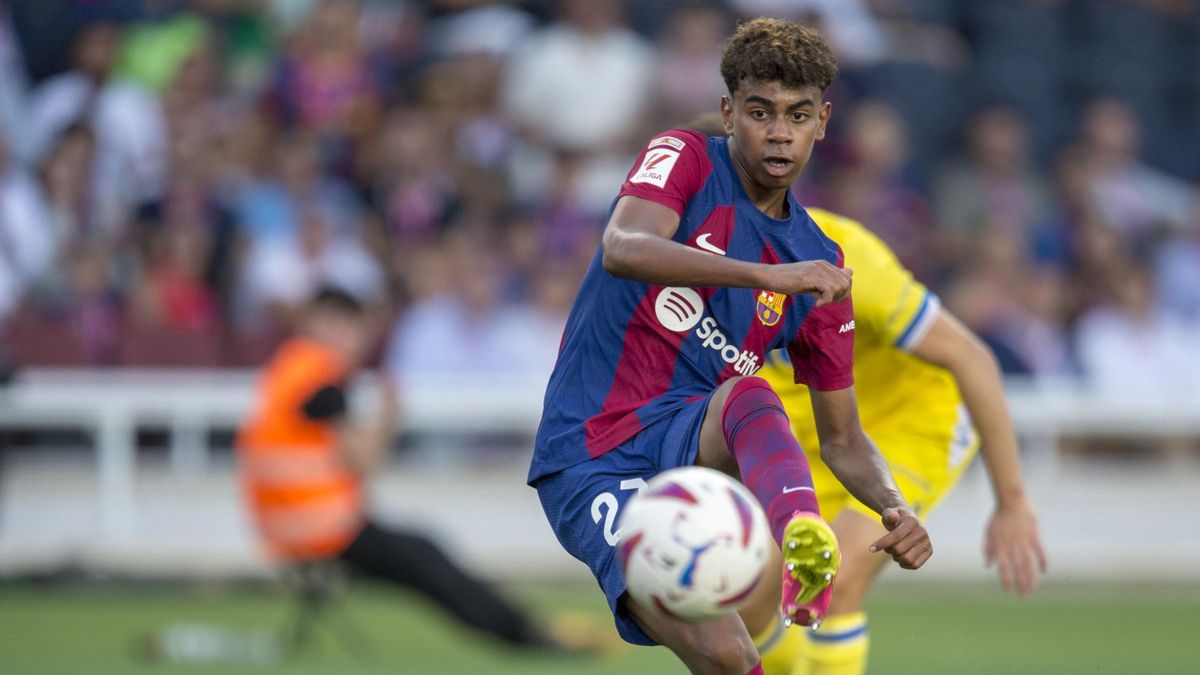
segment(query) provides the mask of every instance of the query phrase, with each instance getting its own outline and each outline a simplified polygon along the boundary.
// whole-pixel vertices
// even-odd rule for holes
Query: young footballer
[[[808,460],[792,432],[779,397],[758,373],[770,351],[785,347],[791,356],[794,379],[808,386],[823,459],[856,498],[879,514],[885,534],[871,543],[908,569],[918,568],[933,554],[930,539],[859,423],[853,385],[852,354],[855,324],[850,296],[851,270],[844,267],[841,251],[792,197],[790,189],[824,132],[832,108],[822,97],[837,69],[830,50],[816,31],[781,20],[759,19],[741,25],[725,46],[721,68],[729,93],[720,103],[727,139],[676,129],[652,137],[621,187],[602,240],[573,307],[547,392],[529,478],[564,549],[588,565],[606,594],[620,635],[632,644],[665,644],[695,673],[763,673],[763,664],[751,637],[781,612],[787,623],[815,624],[824,617],[840,557],[832,530],[820,517]],[[784,558],[780,600],[765,614],[757,603],[736,616],[690,624],[641,605],[628,597],[614,548],[620,537],[613,525],[622,505],[655,473],[694,463],[738,476],[761,501]]]

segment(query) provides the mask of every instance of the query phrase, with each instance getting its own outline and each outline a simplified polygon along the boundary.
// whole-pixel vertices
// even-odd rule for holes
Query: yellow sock
[[[777,616],[760,634],[753,636],[755,645],[762,660],[764,675],[795,675],[795,664],[799,661],[804,639],[804,629],[797,627],[785,628]]]
[[[862,675],[866,669],[869,646],[866,617],[864,611],[847,614],[829,616],[817,631],[805,631],[807,639],[795,673],[807,675]]]

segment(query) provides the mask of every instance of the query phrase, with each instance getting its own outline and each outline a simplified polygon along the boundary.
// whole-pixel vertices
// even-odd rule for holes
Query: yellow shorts
[[[978,435],[967,426],[965,433],[926,438],[910,435],[870,434],[890,467],[893,476],[903,495],[919,516],[924,517],[946,496],[959,480],[979,449]],[[851,508],[875,521],[879,515],[855,499],[837,479],[825,463],[810,453],[814,485],[823,518],[831,522],[844,508]]]

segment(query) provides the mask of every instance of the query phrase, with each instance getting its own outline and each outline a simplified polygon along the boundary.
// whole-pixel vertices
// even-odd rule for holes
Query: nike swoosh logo
[[[708,241],[708,240],[712,233],[705,233],[697,237],[696,244],[699,248],[722,256],[726,255],[726,251]]]
[[[809,491],[815,493],[815,489],[811,487],[803,486],[799,486],[797,487],[785,487],[782,489],[782,493],[785,494],[802,491]]]

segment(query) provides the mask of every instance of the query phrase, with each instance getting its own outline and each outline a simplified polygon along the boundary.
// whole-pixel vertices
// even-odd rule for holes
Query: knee
[[[718,388],[717,393],[723,401],[749,391],[756,390],[769,398],[778,400],[778,396],[768,381],[758,376],[734,376],[727,380]]]
[[[782,402],[779,396],[765,379],[755,376],[735,376],[723,383],[715,392],[710,402],[709,411],[716,414],[723,424],[732,411],[736,416],[743,416],[765,408],[783,409]]]
[[[710,634],[700,636],[691,646],[696,662],[693,666],[694,671],[701,673],[745,675],[759,662],[759,656],[749,636],[743,633],[742,635],[723,633],[718,635]]]

